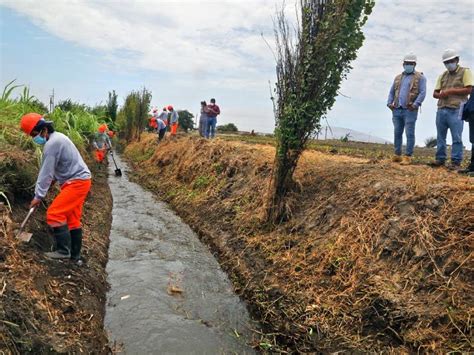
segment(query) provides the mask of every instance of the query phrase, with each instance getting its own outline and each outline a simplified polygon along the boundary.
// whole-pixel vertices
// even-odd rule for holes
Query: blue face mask
[[[456,70],[457,66],[457,63],[445,63],[445,66],[447,70],[451,72]]]
[[[409,64],[405,64],[403,65],[404,71],[406,74],[410,74],[414,72],[415,65]]]
[[[38,134],[39,135],[36,135],[33,139],[34,142],[39,145],[43,145],[47,142],[46,138],[43,137]]]

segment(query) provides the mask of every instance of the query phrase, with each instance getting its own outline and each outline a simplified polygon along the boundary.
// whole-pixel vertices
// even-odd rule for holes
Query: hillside
[[[201,236],[215,251],[223,267],[230,273],[237,291],[246,300],[253,315],[260,320],[265,331],[262,341],[263,349],[297,351],[437,351],[472,351],[471,335],[474,288],[472,250],[474,235],[474,187],[471,180],[443,170],[435,170],[421,166],[402,167],[388,161],[326,154],[315,151],[305,151],[296,172],[299,191],[294,192],[289,202],[292,213],[290,221],[270,231],[262,226],[263,211],[274,151],[273,146],[184,137],[156,146],[154,136],[147,135],[142,142],[129,145],[124,152],[134,165],[135,180],[145,185],[170,204]]]

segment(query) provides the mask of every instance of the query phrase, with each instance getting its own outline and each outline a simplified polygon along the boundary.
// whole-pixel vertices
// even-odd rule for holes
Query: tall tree
[[[118,104],[117,101],[117,95],[114,89],[113,91],[108,93],[108,99],[106,104],[107,110],[107,114],[110,119],[113,123],[115,123],[117,115]]]
[[[187,110],[179,110],[178,113],[178,118],[179,128],[183,130],[184,130],[187,134],[188,130],[193,129],[194,125],[194,115]]]
[[[358,49],[362,46],[364,38],[362,28],[373,8],[374,0],[300,0],[300,14],[296,33],[293,35],[283,10],[277,13],[275,25],[275,32],[277,51],[277,83],[276,87],[277,103],[275,110],[276,127],[275,132],[277,143],[275,161],[266,213],[267,223],[279,223],[288,217],[286,198],[294,185],[293,175],[299,159],[312,133],[320,127],[320,120],[333,105],[342,80],[351,69],[350,62],[356,58]]]

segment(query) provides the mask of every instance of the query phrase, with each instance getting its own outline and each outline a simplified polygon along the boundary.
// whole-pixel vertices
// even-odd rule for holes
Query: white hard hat
[[[442,57],[442,61],[444,62],[453,59],[460,56],[458,54],[455,50],[451,49],[446,49],[443,54]]]
[[[404,62],[415,62],[416,64],[417,60],[417,56],[413,53],[411,52],[407,54],[404,57]]]

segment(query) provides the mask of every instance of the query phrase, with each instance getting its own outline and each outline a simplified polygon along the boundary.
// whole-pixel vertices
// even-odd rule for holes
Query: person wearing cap
[[[403,65],[404,71],[396,76],[390,90],[387,102],[387,105],[392,112],[392,120],[394,127],[394,154],[392,161],[407,165],[411,163],[411,158],[413,154],[415,142],[415,127],[419,108],[422,104],[426,95],[426,79],[423,73],[416,71],[417,58],[415,54],[411,53],[404,57]],[[406,146],[405,155],[402,157],[403,132],[405,131],[407,141]]]
[[[167,108],[170,114],[169,115],[169,124],[171,128],[171,136],[175,137],[177,132],[179,116],[177,112],[174,110],[173,106],[169,105]]]
[[[30,113],[23,116],[20,123],[21,128],[27,135],[31,136],[36,144],[44,146],[42,162],[36,183],[34,197],[30,204],[30,208],[37,208],[46,195],[50,187],[55,181],[59,183],[61,190],[47,209],[46,218],[47,224],[52,230],[56,245],[56,251],[46,253],[47,257],[55,259],[71,259],[80,262],[82,243],[82,234],[81,219],[84,202],[91,187],[91,173],[73,142],[64,134],[55,131],[52,122],[44,120],[42,116],[36,113]]]
[[[94,137],[93,146],[95,149],[95,155],[96,161],[100,164],[102,164],[104,159],[105,159],[106,153],[108,149],[111,149],[111,143],[109,138],[107,134],[106,133],[107,129],[107,125],[104,123],[99,126],[97,132]]]
[[[447,157],[446,150],[446,140],[448,128],[450,130],[452,139],[451,160],[450,169],[455,170],[459,170],[463,159],[463,145],[462,141],[463,123],[462,116],[463,106],[467,101],[473,85],[473,77],[470,69],[459,66],[459,55],[454,49],[446,49],[442,56],[442,60],[447,70],[438,77],[433,94],[434,98],[438,99],[438,108],[436,117],[437,139],[437,148],[435,161],[429,165],[437,167],[445,165]]]
[[[208,122],[205,135],[206,135],[206,138],[214,138],[215,136],[216,127],[217,121],[217,117],[220,113],[220,109],[218,105],[216,104],[216,100],[213,98],[211,98],[210,103],[207,107],[208,109]]]

